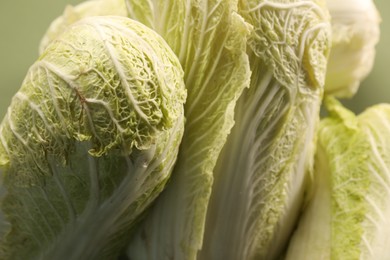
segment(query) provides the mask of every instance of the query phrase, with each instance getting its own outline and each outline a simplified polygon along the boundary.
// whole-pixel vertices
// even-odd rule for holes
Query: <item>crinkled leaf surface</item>
[[[212,172],[221,149],[233,124],[233,112],[236,101],[243,89],[249,85],[249,64],[246,52],[246,43],[249,27],[237,13],[237,1],[215,0],[136,1],[128,0],[127,4],[130,16],[148,25],[164,37],[178,56],[185,72],[185,82],[188,93],[188,97],[185,107],[186,122],[185,131],[178,158],[170,184],[158,200],[129,247],[128,254],[132,259],[195,259],[202,245],[205,217],[213,179]]]
[[[324,81],[327,57],[329,49],[329,25],[327,12],[320,1],[240,1],[239,10],[243,16],[254,28],[249,43],[249,54],[252,72],[250,88],[245,91],[238,101],[235,112],[235,124],[221,155],[214,173],[215,177],[207,218],[204,245],[199,259],[273,259],[279,255],[285,246],[293,227],[300,209],[304,188],[305,175],[310,171],[312,163],[311,155],[314,149],[314,133],[318,121]]]
[[[114,259],[125,245],[129,233],[140,216],[162,190],[173,168],[184,129],[184,104],[186,93],[183,82],[183,73],[180,63],[163,39],[154,32],[141,24],[124,17],[92,17],[73,25],[47,47],[39,59],[30,69],[21,88],[16,94],[0,127],[0,164],[6,195],[0,206],[10,225],[1,242],[0,259]]]

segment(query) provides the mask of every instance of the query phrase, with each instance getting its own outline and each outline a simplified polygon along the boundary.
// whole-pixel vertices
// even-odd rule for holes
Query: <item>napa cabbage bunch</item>
[[[168,259],[191,260],[248,259],[386,259],[390,257],[385,245],[390,236],[387,219],[390,209],[388,194],[390,134],[389,105],[377,106],[357,117],[334,98],[352,96],[371,70],[379,37],[379,14],[371,0],[350,0],[345,2],[326,0],[88,0],[74,7],[70,6],[50,25],[39,46],[40,56],[30,68],[20,90],[15,94],[0,128],[0,259]],[[324,99],[330,116],[321,119],[320,110]]]

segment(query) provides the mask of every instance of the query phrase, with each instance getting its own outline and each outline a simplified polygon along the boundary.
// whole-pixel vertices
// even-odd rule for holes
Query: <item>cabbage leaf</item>
[[[239,12],[254,28],[249,41],[249,55],[252,72],[250,88],[245,90],[236,105],[235,114],[236,123],[220,156],[214,173],[215,179],[208,211],[203,249],[198,259],[276,259],[285,247],[298,216],[302,202],[306,176],[311,169],[315,144],[314,135],[318,121],[329,49],[329,37],[330,25],[328,15],[323,2],[319,1],[249,1],[240,1]]]
[[[390,240],[390,116],[390,105],[382,104],[371,107],[358,116],[345,108],[335,99],[330,98],[326,101],[330,116],[321,121],[318,136],[318,147],[316,155],[314,181],[312,185],[313,195],[300,220],[299,225],[290,243],[286,259],[303,259],[372,259],[381,260],[390,259],[390,251],[388,247]]]
[[[128,254],[131,259],[196,259],[197,253],[202,246],[206,212],[213,179],[213,169],[219,154],[233,125],[233,114],[236,101],[244,88],[249,86],[250,71],[246,48],[247,37],[250,28],[237,13],[237,1],[229,0],[173,0],[139,1],[127,0],[130,17],[140,21],[157,31],[167,42],[178,56],[185,73],[185,83],[188,93],[185,109],[186,120],[185,131],[178,158],[170,183],[157,201],[128,248]]]

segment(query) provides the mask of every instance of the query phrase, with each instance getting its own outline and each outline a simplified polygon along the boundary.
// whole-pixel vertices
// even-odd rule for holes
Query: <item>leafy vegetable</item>
[[[199,259],[275,259],[282,251],[286,244],[299,212],[303,196],[305,175],[311,168],[314,145],[314,134],[319,115],[319,111],[322,95],[329,44],[329,25],[327,12],[322,3],[317,1],[240,1],[240,12],[255,28],[249,42],[249,51],[252,73],[250,88],[244,92],[237,103],[235,117],[236,123],[223,150],[214,173],[215,177],[205,232],[204,246]]]
[[[390,259],[390,252],[388,248],[390,237],[390,124],[390,105],[377,105],[370,108],[358,116],[344,108],[335,99],[328,99],[327,106],[330,112],[330,116],[322,120],[318,135],[318,148],[316,156],[314,183],[312,188],[314,192],[313,196],[301,219],[288,250],[287,259],[376,259],[381,260]]]
[[[41,57],[30,69],[21,89],[16,95],[0,128],[0,196],[4,196],[0,213],[0,259],[116,259],[125,255],[130,259],[166,260],[171,259],[195,260],[224,259],[390,259],[384,247],[390,242],[388,195],[389,164],[390,105],[379,105],[356,117],[331,97],[327,97],[327,106],[332,115],[320,124],[318,148],[315,159],[320,107],[325,88],[326,96],[349,97],[355,93],[360,82],[370,72],[379,35],[379,16],[371,0],[337,2],[331,0],[137,0],[90,0],[68,8],[53,22],[41,42]],[[291,243],[287,245],[297,224],[304,202],[308,202]]]
[[[361,82],[369,73],[372,69],[375,56],[375,46],[379,40],[379,32],[380,16],[372,0],[347,0],[343,1],[335,0],[327,0],[327,4],[332,20],[332,46],[328,64],[326,79],[325,90],[326,94],[328,94],[343,98],[348,97],[352,97],[356,92]]]
[[[170,184],[140,227],[128,251],[129,257],[140,258],[147,256],[151,259],[173,258],[184,259],[194,259],[202,245],[205,217],[212,184],[212,172],[221,149],[233,124],[233,112],[236,101],[244,88],[249,86],[249,64],[246,52],[246,43],[250,27],[237,13],[237,0],[158,0],[148,1],[126,0],[127,16],[139,21],[153,29],[165,39],[179,59],[184,70],[184,79],[188,94],[185,110],[186,122],[185,131],[178,161]],[[48,34],[60,34],[62,26],[56,22],[48,29]],[[73,9],[82,16],[94,15],[95,13],[77,6]],[[56,20],[66,24],[67,19],[63,16]],[[95,0],[96,8],[102,3]]]
[[[0,127],[0,163],[6,194],[1,206],[11,227],[2,239],[0,259],[114,259],[125,245],[128,235],[141,215],[162,190],[173,168],[184,129],[183,105],[186,95],[183,80],[183,72],[178,60],[165,42],[154,32],[143,25],[123,17],[94,17],[83,20],[71,27],[47,47],[36,63],[31,67],[21,88],[15,96],[6,116]]]

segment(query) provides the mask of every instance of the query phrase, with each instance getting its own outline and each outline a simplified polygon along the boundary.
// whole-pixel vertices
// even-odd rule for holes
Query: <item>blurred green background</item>
[[[14,93],[18,90],[23,80],[30,65],[37,59],[39,42],[49,25],[51,21],[62,13],[66,5],[71,4],[73,5],[82,2],[81,0],[34,0],[36,1],[16,0],[10,1],[0,0],[0,118],[3,117]],[[381,102],[386,102],[390,103],[390,57],[390,42],[390,1],[382,0],[375,1],[382,18],[381,31],[381,39],[377,47],[377,55],[373,71],[363,83],[358,93],[353,99],[345,101],[345,105],[356,112],[360,112],[366,107]]]

